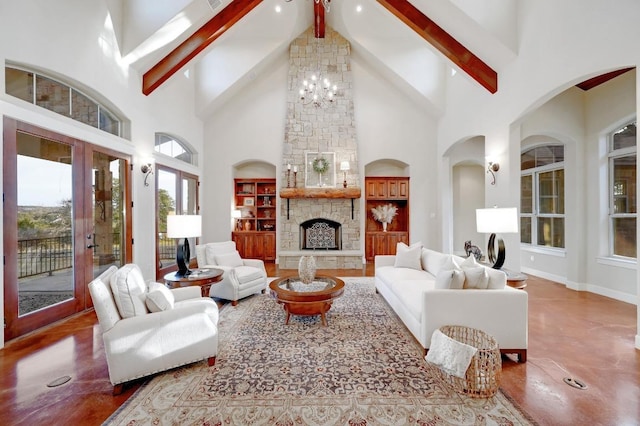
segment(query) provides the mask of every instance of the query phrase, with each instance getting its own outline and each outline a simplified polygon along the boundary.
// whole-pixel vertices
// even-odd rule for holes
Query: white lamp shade
[[[242,214],[241,210],[233,210],[232,213],[232,218],[239,219],[237,218],[241,218]]]
[[[169,215],[167,218],[167,238],[188,238],[201,236],[202,224],[202,219],[200,215]]]
[[[342,161],[340,164],[340,170],[342,171],[346,171],[350,170],[350,165],[348,161]]]
[[[517,208],[496,208],[476,209],[476,214],[477,232],[482,233],[518,233],[518,217]]]

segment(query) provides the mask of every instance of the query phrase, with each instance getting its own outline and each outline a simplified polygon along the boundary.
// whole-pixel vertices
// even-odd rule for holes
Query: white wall
[[[464,246],[465,241],[471,240],[472,244],[478,246],[486,257],[488,249],[484,243],[485,239],[485,235],[477,233],[476,218],[476,209],[480,208],[484,208],[484,180],[485,168],[479,165],[457,165],[453,167],[452,189],[453,195],[453,252],[461,256],[466,257]],[[508,252],[510,254],[515,252],[514,248],[509,248]]]

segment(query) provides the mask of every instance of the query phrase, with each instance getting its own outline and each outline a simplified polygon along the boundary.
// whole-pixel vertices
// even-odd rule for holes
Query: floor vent
[[[587,385],[583,382],[577,379],[572,378],[568,377],[566,377],[562,380],[567,384],[575,388],[583,390],[587,389]]]
[[[47,387],[56,387],[64,384],[70,381],[72,377],[68,376],[63,376],[59,378],[58,378],[47,384]]]

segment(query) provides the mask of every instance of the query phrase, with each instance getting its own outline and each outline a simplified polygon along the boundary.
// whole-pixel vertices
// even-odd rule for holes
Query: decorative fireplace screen
[[[300,246],[301,250],[310,249],[341,250],[341,224],[337,222],[327,219],[318,218],[309,220],[304,222],[300,225]]]

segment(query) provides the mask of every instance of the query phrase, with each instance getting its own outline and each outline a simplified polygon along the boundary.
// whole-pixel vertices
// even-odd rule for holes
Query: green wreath
[[[315,158],[312,163],[313,170],[318,173],[323,174],[321,173],[326,173],[329,169],[330,165],[328,161],[326,159],[319,157],[320,158]]]

